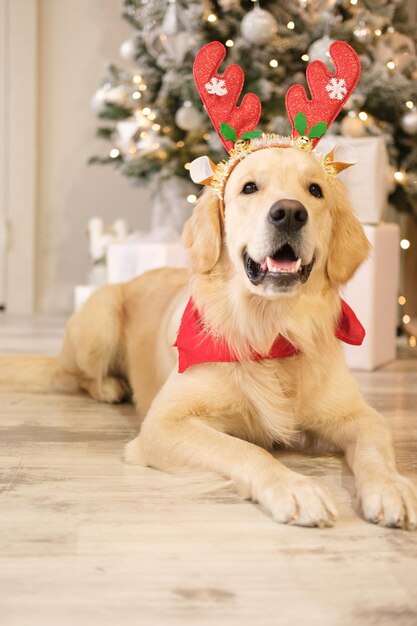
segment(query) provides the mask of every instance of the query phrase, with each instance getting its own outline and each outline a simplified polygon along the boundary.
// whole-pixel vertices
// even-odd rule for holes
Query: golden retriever
[[[218,200],[211,190],[205,190],[184,230],[183,240],[190,252],[191,272],[169,268],[151,271],[126,284],[102,287],[69,321],[60,358],[35,357],[14,361],[3,356],[0,371],[0,382],[35,390],[58,389],[85,389],[94,399],[117,403],[131,390],[138,412],[145,417],[139,436],[126,446],[126,461],[172,472],[189,466],[213,471],[234,481],[253,501],[257,501],[276,521],[307,526],[331,525],[338,515],[329,491],[314,480],[289,469],[268,452],[275,443],[290,445],[297,440],[321,439],[344,451],[353,474],[365,519],[385,526],[415,529],[417,522],[417,497],[412,483],[397,472],[391,435],[384,419],[365,402],[347,366],[334,331],[340,311],[339,287],[347,282],[367,256],[369,244],[346,198],[346,192],[338,180],[327,181],[322,167],[312,154],[291,147],[265,149],[248,155],[233,171],[225,187],[225,216],[222,220]],[[178,374],[178,356],[174,343],[184,308],[191,294],[209,332],[224,338],[239,356],[239,362],[200,363]],[[250,360],[249,353],[267,354],[279,334],[301,349],[290,358]],[[285,261],[290,261],[291,271],[285,271]]]

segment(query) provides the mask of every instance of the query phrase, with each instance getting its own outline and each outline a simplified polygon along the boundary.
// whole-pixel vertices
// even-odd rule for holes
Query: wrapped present
[[[347,147],[352,148],[355,153],[356,165],[342,172],[338,177],[347,187],[352,204],[357,215],[362,224],[379,224],[384,215],[387,205],[389,182],[389,169],[386,145],[384,137],[371,137],[371,136],[355,138],[329,135],[322,140],[320,146],[320,152],[324,153],[336,145],[343,149]]]
[[[107,251],[107,277],[108,283],[115,283],[126,282],[149,270],[161,267],[188,267],[188,255],[185,249],[179,241],[160,242],[150,241],[134,241],[114,242],[109,245]]]
[[[343,290],[343,298],[353,309],[366,330],[366,335],[362,346],[343,345],[348,365],[353,369],[366,370],[372,370],[394,359],[396,354],[397,303],[399,280],[399,227],[394,224],[381,224],[377,226],[364,226],[365,233],[372,246],[372,251],[370,257],[359,269],[353,278]]]

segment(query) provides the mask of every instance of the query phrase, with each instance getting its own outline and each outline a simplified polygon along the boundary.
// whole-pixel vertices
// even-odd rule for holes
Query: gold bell
[[[306,136],[299,136],[296,140],[296,144],[299,149],[307,151],[311,151],[313,148],[312,141]]]

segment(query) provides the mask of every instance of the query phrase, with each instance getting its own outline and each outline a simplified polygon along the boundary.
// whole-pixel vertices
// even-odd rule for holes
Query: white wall
[[[86,224],[90,216],[100,215],[107,221],[124,216],[133,227],[142,228],[148,225],[150,200],[145,188],[134,185],[109,166],[88,166],[87,161],[92,154],[109,149],[109,143],[94,138],[97,119],[88,104],[101,79],[106,61],[119,59],[118,50],[120,43],[133,32],[120,16],[120,2],[114,0],[39,0],[39,127],[37,221],[36,306],[42,312],[67,312],[71,310],[73,285],[84,281],[89,267],[87,248]]]

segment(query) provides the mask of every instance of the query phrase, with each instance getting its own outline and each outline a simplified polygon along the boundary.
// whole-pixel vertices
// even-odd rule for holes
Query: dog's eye
[[[249,182],[245,184],[242,190],[242,193],[245,194],[251,194],[259,190],[254,182]]]
[[[314,183],[312,183],[309,187],[309,193],[315,197],[320,198],[323,196],[322,190],[320,186],[318,184]]]

